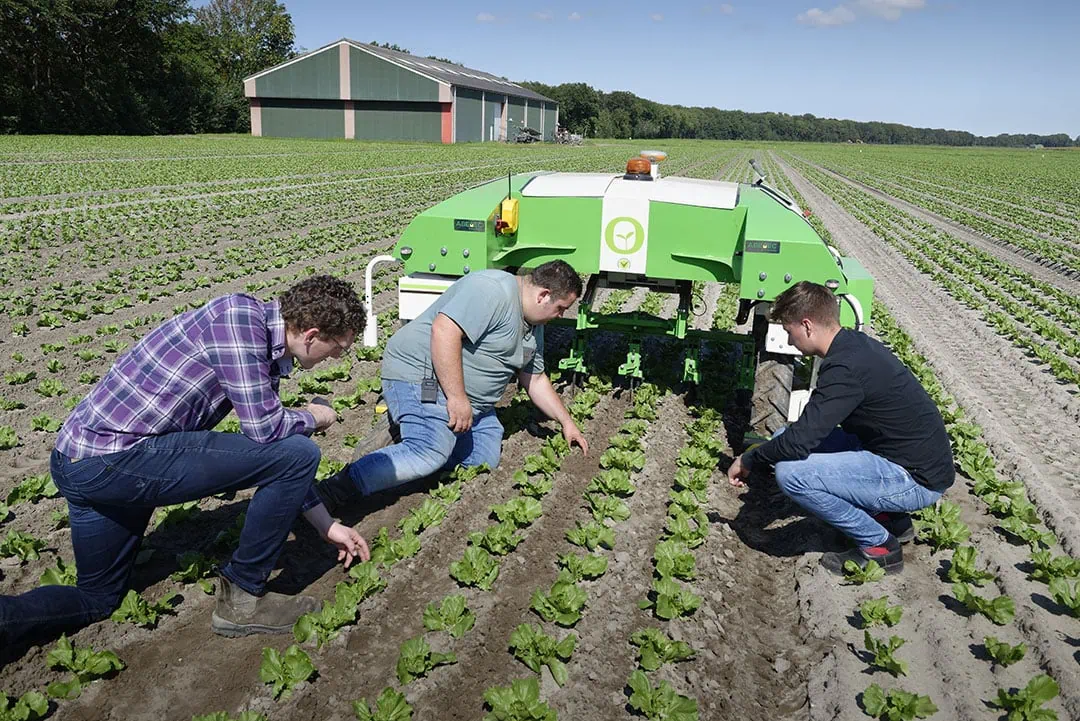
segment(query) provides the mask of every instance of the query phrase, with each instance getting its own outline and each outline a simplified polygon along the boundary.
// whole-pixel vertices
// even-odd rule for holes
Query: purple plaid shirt
[[[310,435],[315,429],[315,419],[309,412],[284,409],[278,394],[280,377],[288,375],[293,363],[286,356],[285,324],[276,301],[264,303],[249,295],[235,294],[214,299],[202,307],[170,319],[146,335],[129,352],[119,358],[111,370],[76,407],[67,418],[57,438],[56,450],[74,459],[98,456],[129,449],[147,438],[168,433],[212,429],[234,408],[244,435],[257,443],[268,443],[296,434]],[[302,510],[312,508],[318,501],[312,488]]]

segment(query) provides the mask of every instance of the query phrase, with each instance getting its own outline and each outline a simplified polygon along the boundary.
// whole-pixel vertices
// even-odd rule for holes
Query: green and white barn
[[[256,136],[428,141],[445,143],[491,141],[513,138],[522,125],[540,131],[545,141],[554,138],[558,120],[558,105],[552,100],[497,76],[449,63],[415,56],[345,38],[244,79],[245,94],[250,104],[252,134]]]

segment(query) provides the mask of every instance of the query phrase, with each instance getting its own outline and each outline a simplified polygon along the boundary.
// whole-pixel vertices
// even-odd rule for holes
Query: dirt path
[[[857,256],[876,279],[876,295],[914,339],[919,350],[928,358],[944,384],[981,427],[1003,473],[1024,480],[1047,525],[1054,529],[1067,552],[1080,556],[1080,446],[1075,431],[1080,415],[1080,405],[1072,390],[1056,382],[1048,372],[983,323],[977,312],[965,308],[917,270],[784,162],[781,167],[845,251]]]

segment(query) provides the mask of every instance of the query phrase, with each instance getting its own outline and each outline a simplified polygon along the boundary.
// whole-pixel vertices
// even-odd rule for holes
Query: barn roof
[[[498,93],[556,104],[554,100],[507,80],[485,72],[450,63],[401,52],[345,38],[342,38],[327,45],[294,58],[286,62],[261,71],[244,79],[251,80],[307,57],[323,52],[344,43],[423,76],[440,83],[478,90]]]

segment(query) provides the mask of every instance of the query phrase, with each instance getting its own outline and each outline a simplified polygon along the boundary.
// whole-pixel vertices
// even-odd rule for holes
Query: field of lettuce
[[[941,506],[925,513],[901,576],[835,579],[816,566],[818,552],[841,547],[837,535],[786,500],[766,473],[740,495],[723,480],[746,414],[734,405],[725,368],[738,348],[707,348],[708,384],[691,396],[670,381],[678,349],[658,344],[647,350],[646,384],[633,394],[610,379],[624,352],[617,337],[603,344],[607,365],[579,389],[557,384],[595,450],[586,458],[568,449],[513,386],[498,411],[506,431],[500,468],[439,478],[358,505],[345,516],[373,545],[373,560],[346,573],[301,520],[287,545],[271,587],[323,598],[322,611],[300,620],[292,635],[224,639],[210,633],[214,566],[232,552],[250,492],[158,510],[148,530],[130,594],[114,618],[42,647],[0,650],[0,719],[496,719],[1000,719],[1080,719],[1080,247],[1080,153],[1069,152],[667,141],[664,174],[747,182],[751,156],[767,169],[771,182],[799,200],[824,238],[864,263],[878,280],[873,332],[910,366],[943,410],[961,475]],[[513,170],[618,171],[641,145],[606,141],[583,147],[375,144],[215,136],[160,138],[0,138],[0,594],[76,579],[65,504],[48,477],[48,455],[65,415],[123,352],[159,322],[230,291],[271,297],[310,272],[329,272],[362,283],[365,259],[388,248],[415,213],[458,191]],[[297,406],[317,394],[331,399],[342,421],[316,438],[323,452],[320,477],[339,470],[372,422],[381,350],[356,347],[349,357],[282,382],[282,402]],[[731,289],[704,285],[696,290],[698,327],[734,325]],[[640,291],[602,295],[604,309],[674,313],[668,296]],[[385,264],[375,280],[383,339],[396,324],[396,268]],[[566,343],[547,348],[551,366]],[[219,430],[239,430],[232,417]]]

